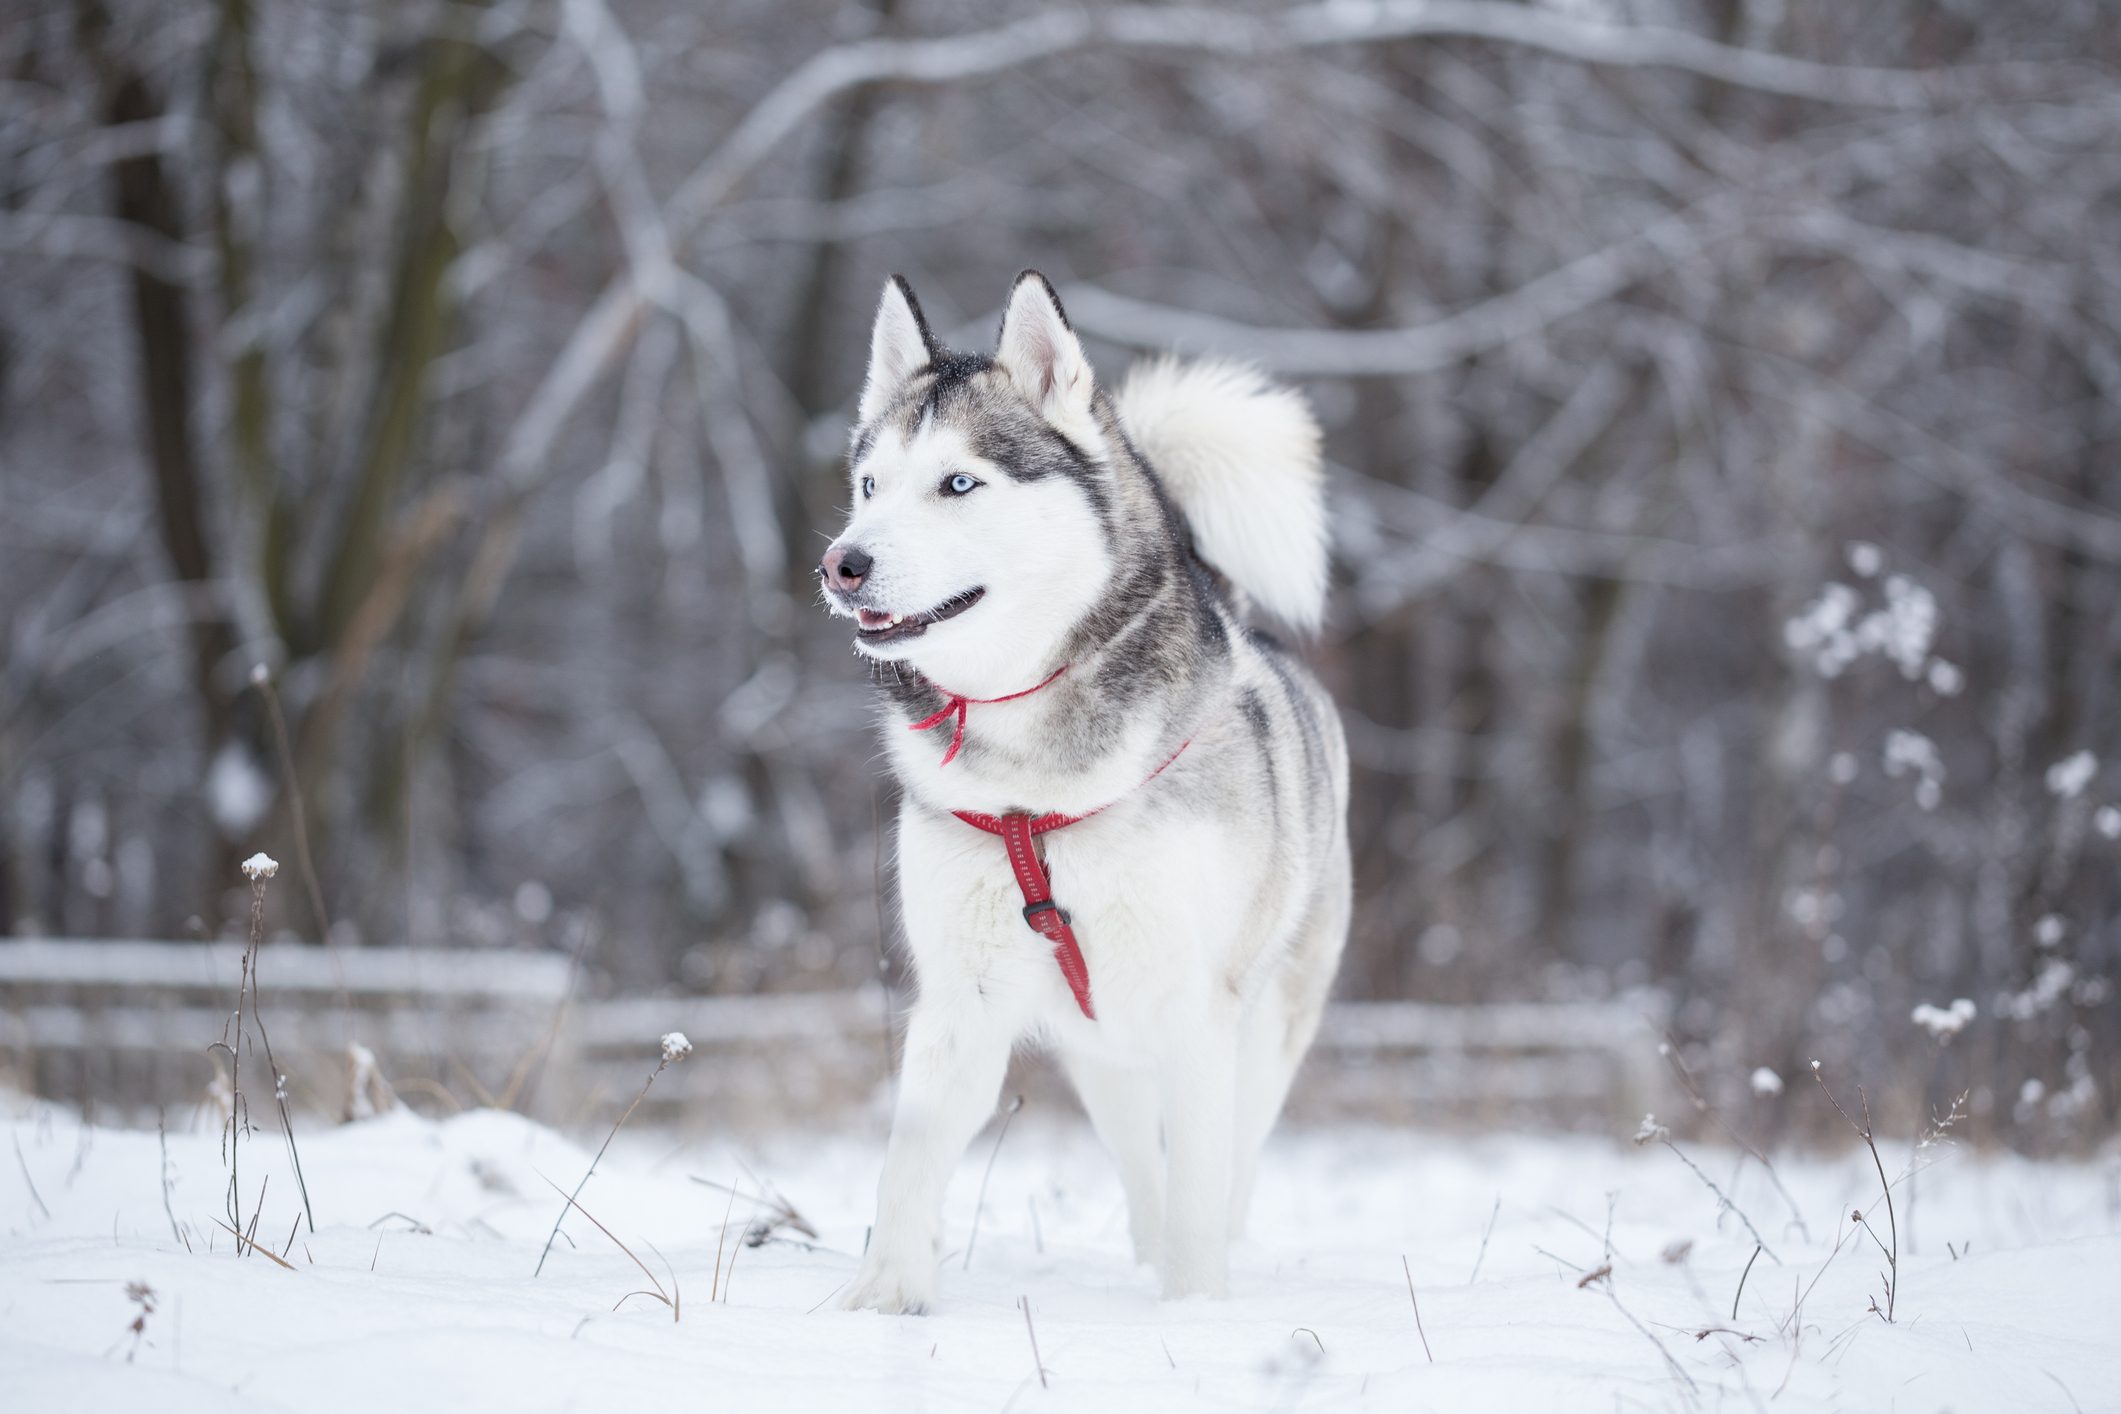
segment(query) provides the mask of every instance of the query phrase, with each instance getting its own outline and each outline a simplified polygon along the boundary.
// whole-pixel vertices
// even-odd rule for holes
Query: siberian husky
[[[818,567],[829,608],[855,623],[857,652],[873,660],[887,754],[903,789],[896,850],[903,917],[917,978],[874,1231],[846,1307],[920,1313],[936,1301],[939,1215],[947,1181],[994,1105],[1013,1046],[1040,1040],[1056,1053],[1124,1182],[1136,1259],[1156,1265],[1166,1297],[1225,1294],[1230,1236],[1243,1224],[1258,1155],[1318,1025],[1350,920],[1346,746],[1331,699],[1300,661],[1248,618],[1258,612],[1302,632],[1322,619],[1329,567],[1318,431],[1300,396],[1235,365],[1160,361],[1137,367],[1115,397],[1103,392],[1050,284],[1028,271],[1013,286],[991,358],[941,347],[902,278],[883,290],[850,456],[853,515]]]

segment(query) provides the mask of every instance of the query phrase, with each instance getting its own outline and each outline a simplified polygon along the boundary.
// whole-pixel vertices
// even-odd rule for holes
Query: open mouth
[[[895,641],[920,635],[930,627],[961,614],[979,601],[986,591],[981,587],[962,592],[925,613],[906,615],[884,613],[865,608],[857,609],[858,640],[871,644]]]

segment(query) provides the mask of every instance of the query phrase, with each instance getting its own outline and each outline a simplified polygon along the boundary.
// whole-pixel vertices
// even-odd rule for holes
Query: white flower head
[[[682,1060],[690,1055],[693,1050],[692,1044],[683,1032],[673,1031],[662,1036],[660,1040],[662,1059],[666,1063]]]
[[[253,882],[270,879],[276,875],[279,866],[278,862],[263,852],[259,852],[242,862],[240,868],[245,877]]]

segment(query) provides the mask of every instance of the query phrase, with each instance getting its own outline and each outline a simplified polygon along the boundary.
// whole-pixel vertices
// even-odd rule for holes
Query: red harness
[[[1095,1021],[1087,964],[1072,929],[1070,916],[1054,902],[1049,878],[1038,857],[1034,837],[1080,822],[1110,807],[1111,802],[1077,816],[1053,812],[1035,816],[1020,812],[1001,815],[959,810],[951,812],[964,823],[1002,839],[1024,901],[1023,915],[1028,926],[1051,944],[1058,965],[1084,1017]],[[928,731],[954,715],[956,719],[952,742],[941,763],[946,766],[957,756],[965,737],[967,705],[1008,702],[1032,695],[1058,679],[1069,667],[1065,665],[1033,688],[994,699],[973,699],[944,691],[946,706],[934,715],[909,726],[909,730]],[[1191,742],[1187,739],[1143,781],[1144,786],[1172,764]]]
[[[1065,664],[1046,679],[1031,688],[993,699],[976,699],[954,694],[939,688],[946,700],[945,706],[927,718],[909,725],[909,730],[924,731],[934,728],[954,715],[956,720],[951,742],[940,764],[946,766],[958,755],[964,741],[968,706],[972,704],[990,705],[1013,701],[1035,694],[1050,685],[1066,672],[1070,665]]]

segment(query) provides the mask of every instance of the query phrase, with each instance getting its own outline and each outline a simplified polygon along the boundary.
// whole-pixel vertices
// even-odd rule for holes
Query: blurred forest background
[[[1052,276],[1108,379],[1145,349],[1244,356],[1304,386],[1328,429],[1338,546],[1336,607],[1314,657],[1343,702],[1354,753],[1359,905],[1342,994],[1458,1000],[1577,998],[1661,988],[1676,1032],[1735,1077],[1824,1055],[1956,1094],[2029,1143],[2110,1133],[2120,1078],[2113,980],[2121,923],[2121,23],[2103,0],[1585,0],[1142,7],[923,0],[8,0],[0,64],[0,933],[175,938],[239,931],[248,904],[234,862],[261,846],[288,860],[299,805],[341,943],[570,950],[588,933],[611,986],[733,992],[847,986],[878,971],[887,798],[846,633],[814,608],[810,568],[844,506],[842,449],[877,289],[903,270],[952,341],[983,348],[1018,268]],[[320,924],[300,887],[273,894],[273,926],[314,941]],[[289,734],[288,772],[252,665],[268,665]]]

